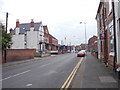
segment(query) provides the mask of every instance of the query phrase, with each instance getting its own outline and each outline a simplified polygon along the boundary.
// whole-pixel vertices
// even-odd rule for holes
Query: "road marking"
[[[27,84],[26,86],[28,87],[32,85],[33,84]]]
[[[6,80],[13,77],[20,75],[21,75],[30,71],[32,70],[28,70],[14,75],[12,76],[6,77],[8,78],[1,79],[0,81]]]
[[[81,64],[83,60],[83,58],[81,58],[75,67],[66,80],[60,89],[61,90],[63,90],[65,87],[67,90],[67,87],[68,89],[77,71]]]
[[[80,61],[76,67],[75,71],[74,72],[67,85],[66,88],[69,88],[70,85],[78,69],[82,61],[81,59]]]
[[[72,72],[71,72],[69,76],[62,86],[61,88],[64,88],[67,83],[72,75],[76,68],[77,67],[75,67]]]
[[[53,64],[51,63],[47,63],[49,64],[45,64],[38,67],[39,68],[44,67],[50,64]]]

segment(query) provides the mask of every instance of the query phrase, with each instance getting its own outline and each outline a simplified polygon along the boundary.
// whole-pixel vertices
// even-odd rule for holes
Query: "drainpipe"
[[[113,23],[114,35],[114,70],[116,73],[116,67],[117,57],[117,53],[116,40],[116,27],[115,18],[115,14],[114,1],[112,2],[112,6],[113,18]]]

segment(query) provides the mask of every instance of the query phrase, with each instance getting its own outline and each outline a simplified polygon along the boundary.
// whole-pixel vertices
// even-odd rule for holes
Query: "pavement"
[[[115,72],[111,70],[107,67],[106,67],[104,63],[100,62],[98,59],[91,55],[92,54],[88,52],[86,58],[82,63],[77,72],[76,75],[73,80],[70,87],[73,88],[109,88],[111,90],[111,89],[114,90],[120,90],[120,84],[118,78],[118,74]]]

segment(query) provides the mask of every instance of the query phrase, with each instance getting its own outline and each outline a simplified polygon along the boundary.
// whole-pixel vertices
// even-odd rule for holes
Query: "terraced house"
[[[119,70],[120,58],[120,30],[120,2],[116,0],[101,0],[100,4],[99,5],[96,17],[97,22],[98,38],[98,57],[101,61],[105,62],[106,65],[113,70]]]

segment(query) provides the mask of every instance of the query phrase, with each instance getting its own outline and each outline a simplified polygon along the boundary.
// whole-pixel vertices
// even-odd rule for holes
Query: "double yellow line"
[[[69,76],[60,89],[61,90],[63,90],[69,88],[70,85],[78,69],[83,60],[83,59],[82,57],[75,67]]]

